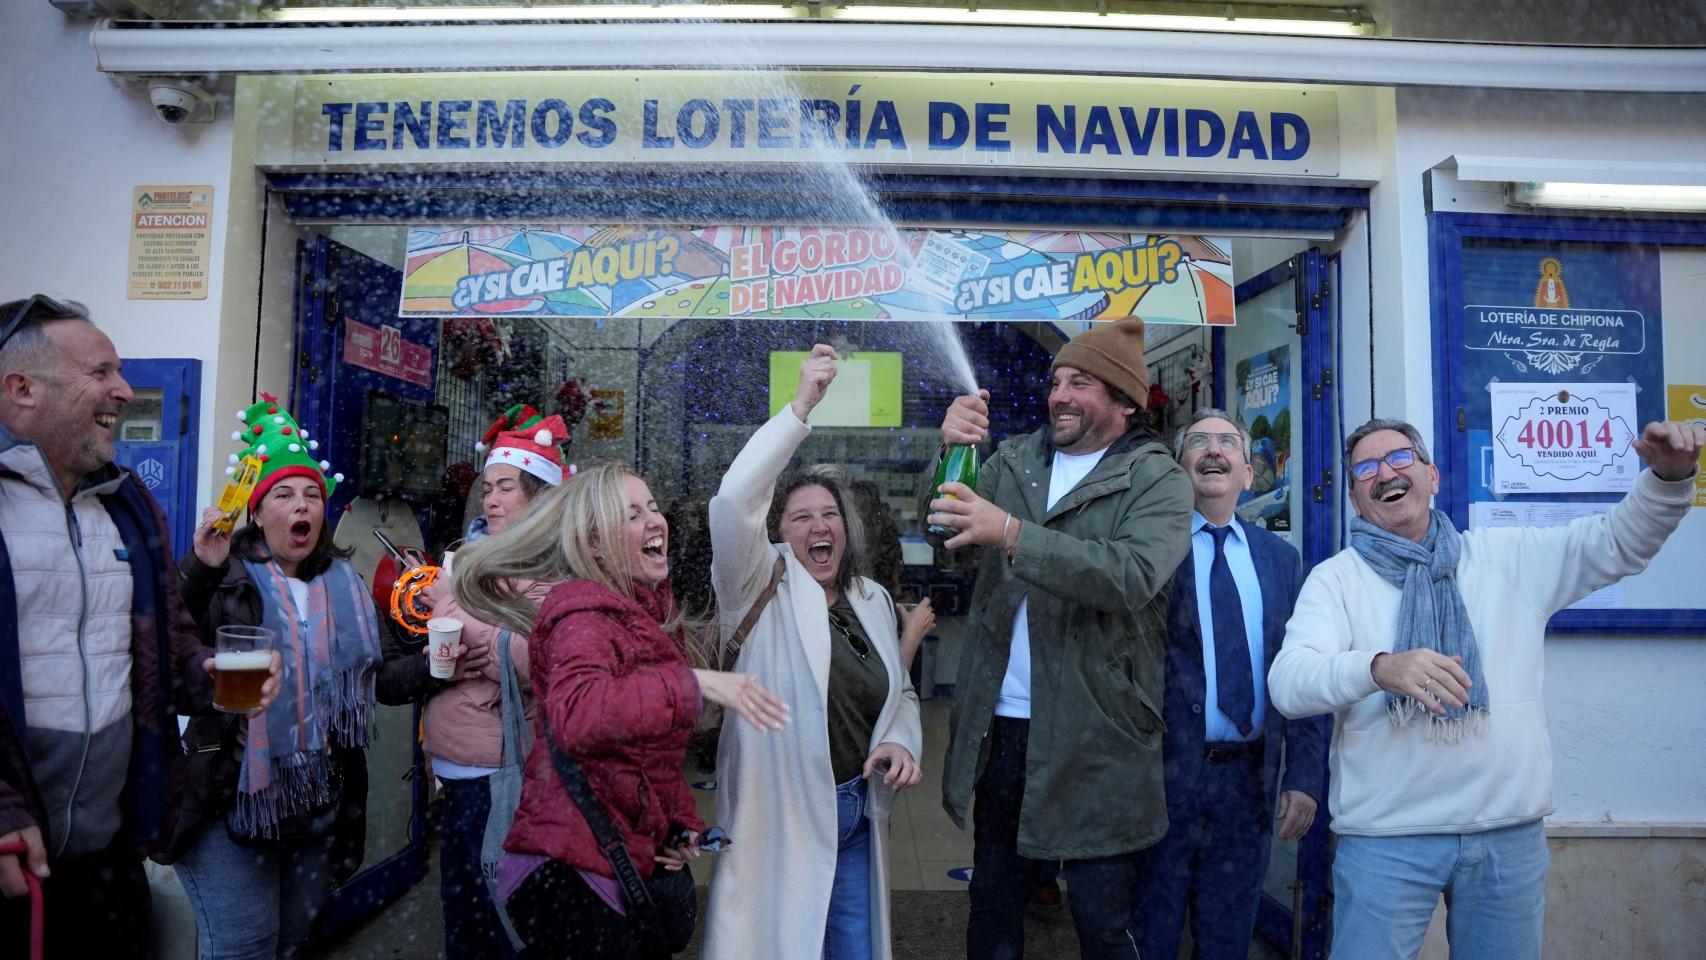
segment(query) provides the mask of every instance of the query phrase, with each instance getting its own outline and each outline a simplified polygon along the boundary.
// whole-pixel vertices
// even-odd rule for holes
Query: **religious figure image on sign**
[[[1632,383],[1565,384],[1551,383],[1495,383],[1490,386],[1494,438],[1493,493],[1500,495],[1516,493],[1604,493],[1629,491],[1633,486],[1640,465],[1630,454],[1636,420],[1635,387]]]

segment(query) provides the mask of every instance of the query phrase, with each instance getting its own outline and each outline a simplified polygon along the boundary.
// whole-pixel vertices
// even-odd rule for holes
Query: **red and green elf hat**
[[[253,510],[267,491],[279,481],[292,476],[312,477],[321,484],[325,496],[329,498],[336,484],[344,479],[341,473],[329,474],[330,462],[314,458],[319,444],[300,428],[291,415],[280,406],[276,397],[263,392],[259,401],[235,416],[245,426],[231,434],[232,441],[248,444],[242,451],[230,455],[227,475],[234,474],[237,466],[244,457],[253,457],[261,463],[259,479],[249,498],[249,509]]]

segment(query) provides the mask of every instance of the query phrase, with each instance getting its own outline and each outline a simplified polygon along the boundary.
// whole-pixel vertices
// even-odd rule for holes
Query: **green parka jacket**
[[[978,493],[1023,523],[1014,559],[996,549],[984,550],[956,681],[943,784],[944,808],[962,829],[975,786],[987,763],[987,736],[1009,658],[1013,621],[1021,599],[1028,595],[1032,708],[1018,841],[1019,855],[1040,859],[1084,859],[1133,852],[1157,842],[1168,829],[1161,749],[1164,663],[1167,640],[1167,584],[1190,549],[1191,484],[1158,436],[1147,429],[1134,429],[1115,442],[1089,474],[1050,509],[1046,508],[1054,450],[1045,429],[1003,441],[981,468]]]

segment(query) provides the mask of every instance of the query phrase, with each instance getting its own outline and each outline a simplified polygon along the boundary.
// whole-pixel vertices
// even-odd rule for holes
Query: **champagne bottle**
[[[929,522],[929,501],[941,497],[954,498],[949,495],[938,493],[939,489],[944,483],[959,482],[975,490],[978,482],[980,460],[976,445],[955,444],[948,447],[944,453],[938,466],[924,505],[924,534],[926,541],[936,548],[945,548],[945,542],[960,533],[953,527]]]

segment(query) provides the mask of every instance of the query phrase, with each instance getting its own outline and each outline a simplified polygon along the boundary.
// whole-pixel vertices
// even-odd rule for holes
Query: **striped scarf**
[[[365,747],[375,707],[374,669],[381,659],[379,629],[370,596],[351,566],[341,559],[309,583],[307,608],[299,611],[287,579],[275,562],[243,561],[264,602],[262,626],[273,631],[283,664],[281,693],[261,718],[252,718],[248,724],[237,795],[230,821],[233,828],[251,836],[274,836],[280,819],[324,804],[333,798],[330,746]]]
[[[1456,575],[1461,552],[1461,536],[1444,513],[1435,509],[1426,537],[1418,543],[1392,533],[1356,516],[1350,522],[1350,544],[1381,578],[1402,590],[1392,653],[1424,648],[1461,659],[1461,666],[1472,682],[1465,708],[1447,708],[1445,716],[1435,716],[1412,697],[1386,693],[1389,714],[1394,725],[1401,728],[1420,716],[1429,719],[1426,739],[1456,744],[1467,734],[1484,734],[1490,722],[1490,699],[1474,629],[1463,602]]]

